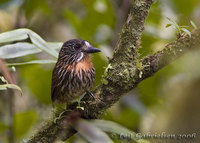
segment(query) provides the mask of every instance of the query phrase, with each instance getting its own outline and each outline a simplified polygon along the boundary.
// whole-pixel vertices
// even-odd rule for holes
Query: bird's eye
[[[74,50],[79,50],[80,49],[80,45],[76,44],[75,46],[74,44]]]

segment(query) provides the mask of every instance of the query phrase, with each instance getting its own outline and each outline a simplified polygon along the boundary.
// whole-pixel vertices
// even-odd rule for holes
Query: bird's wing
[[[59,82],[58,71],[58,67],[57,69],[55,65],[52,75],[51,90],[51,99],[54,104],[55,101],[57,96],[58,97],[59,96],[61,88],[60,87],[59,85],[58,87]]]
[[[53,103],[67,92],[68,92],[68,88],[65,88],[68,86],[69,82],[69,78],[71,71],[70,66],[68,65],[56,64],[56,66],[54,68],[52,76],[51,91],[51,98]]]

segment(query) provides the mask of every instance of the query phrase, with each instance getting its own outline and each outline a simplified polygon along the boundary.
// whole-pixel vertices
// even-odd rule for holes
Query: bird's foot
[[[92,93],[93,92],[87,91],[86,92],[87,94],[93,97],[96,101],[100,101],[101,100]]]

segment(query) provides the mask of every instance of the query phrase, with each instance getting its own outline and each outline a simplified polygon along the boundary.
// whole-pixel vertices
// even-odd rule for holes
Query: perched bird
[[[78,98],[85,92],[91,93],[89,91],[94,84],[95,75],[95,71],[91,58],[91,53],[101,52],[100,51],[100,50],[96,48],[92,47],[90,43],[84,40],[78,39],[71,39],[73,40],[66,41],[63,45],[59,53],[59,56],[56,64],[53,70],[52,78],[51,91],[51,97],[53,104],[57,103],[62,104],[67,103],[67,104],[72,102]]]

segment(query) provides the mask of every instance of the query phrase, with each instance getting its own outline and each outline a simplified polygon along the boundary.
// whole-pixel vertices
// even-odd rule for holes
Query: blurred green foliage
[[[197,5],[199,4],[199,0],[189,0],[191,1],[185,0],[180,0],[182,1],[178,0],[173,0],[174,4],[175,11],[176,10],[179,14],[180,12],[182,16],[187,16],[191,14],[194,10]]]
[[[8,2],[12,0],[1,0],[0,3],[1,4],[7,3]]]
[[[114,27],[114,13],[111,3],[107,0],[95,0],[97,1],[91,0],[81,0],[84,10],[86,14],[84,16],[80,17],[76,11],[73,11],[69,9],[65,9],[64,13],[63,13],[67,21],[69,21],[73,26],[80,38],[85,39],[89,41],[93,41],[94,36],[97,31],[98,27],[101,25],[105,25],[111,28]],[[102,8],[97,9],[98,5],[98,4],[103,5]]]
[[[47,0],[26,0],[22,1],[14,0],[1,0],[0,3],[1,10],[0,11],[0,31],[10,30],[22,27],[26,27],[35,31],[47,41],[61,41],[60,37],[67,40],[76,37],[90,41],[95,47],[100,47],[105,46],[109,49],[106,52],[113,51],[112,42],[113,36],[119,37],[117,35],[113,35],[118,17],[117,16],[121,5],[114,0]],[[26,138],[28,133],[32,134],[34,132],[31,129],[34,124],[40,123],[42,111],[45,112],[47,108],[51,108],[50,92],[51,76],[53,64],[49,65],[26,65],[17,67],[17,78],[19,85],[24,93],[22,98],[29,97],[26,101],[25,105],[21,107],[16,107],[16,112],[14,116],[14,128],[16,139],[19,139]],[[139,51],[141,59],[145,55],[150,55],[174,39],[175,35],[175,31],[168,29],[166,31],[165,27],[169,22],[165,17],[169,17],[176,21],[180,25],[189,25],[191,19],[193,21],[199,26],[199,20],[195,14],[199,12],[200,0],[169,0],[167,1],[157,0],[152,7],[145,25],[145,29],[141,43],[142,47]],[[165,97],[161,94],[163,91],[162,89],[166,81],[175,76],[183,71],[185,66],[184,62],[176,61],[176,62],[166,67],[152,77],[139,84],[136,90],[138,95],[127,95],[130,96],[139,96],[138,104],[142,104],[146,111],[150,110],[154,106],[164,104]],[[119,103],[102,117],[105,119],[115,121],[132,130],[139,130],[143,115],[129,106],[125,106]],[[94,55],[93,58],[94,64],[96,71],[96,76],[95,85],[100,84],[101,78],[104,72],[104,68],[107,63],[107,59],[104,53]],[[29,56],[15,59],[11,59],[11,61],[21,61],[43,59],[47,59],[51,58],[47,54],[40,53],[33,57]],[[4,120],[0,120],[0,138],[5,135],[6,132],[9,125]],[[34,110],[31,106],[38,106]],[[115,140],[116,143],[124,141]],[[32,99],[37,102],[32,104]],[[41,111],[37,111],[39,107]],[[191,71],[194,69],[191,66]],[[71,139],[76,141],[76,138]]]
[[[25,0],[24,3],[24,8],[25,14],[28,19],[31,19],[35,12],[36,11],[40,11],[47,16],[51,16],[50,15],[51,10],[46,0],[39,0],[41,1],[33,0]]]
[[[0,132],[4,131],[4,130],[8,129],[9,126],[5,124],[2,122],[0,122]]]
[[[31,110],[19,113],[16,113],[14,116],[14,123],[13,121],[14,127],[14,133],[16,137],[17,138],[22,139],[23,135],[25,135],[27,132],[32,126],[35,121],[36,121],[37,117],[36,112],[34,111],[29,111]]]
[[[149,13],[148,20],[147,18],[146,24],[150,24],[157,25],[157,27],[160,23],[163,17],[161,16],[162,10],[161,3],[162,5],[161,1],[155,1],[155,3],[153,4]]]
[[[25,83],[23,84],[28,85],[32,93],[38,100],[40,102],[47,105],[50,104],[51,104],[50,92],[51,86],[51,78],[52,70],[43,68],[39,65],[32,65],[28,66],[22,66],[20,69],[20,78],[23,78]]]

